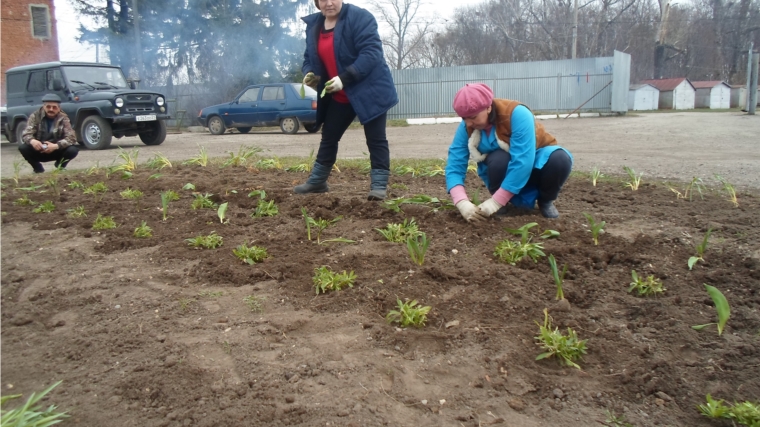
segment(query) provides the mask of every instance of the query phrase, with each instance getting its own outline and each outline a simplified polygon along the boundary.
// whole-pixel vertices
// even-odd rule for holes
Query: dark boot
[[[386,196],[387,185],[390,174],[389,170],[376,169],[372,169],[370,172],[371,183],[370,187],[370,191],[368,195],[368,200],[384,200]]]
[[[43,166],[40,162],[29,163],[32,166],[34,173],[44,173],[45,171],[44,167]]]
[[[294,187],[294,192],[298,194],[317,193],[324,193],[329,191],[329,188],[326,182],[330,174],[332,167],[327,167],[315,162],[310,175],[306,182],[306,183]]]
[[[559,213],[554,205],[554,201],[549,201],[547,202],[538,202],[538,206],[541,213],[545,218],[559,218]]]

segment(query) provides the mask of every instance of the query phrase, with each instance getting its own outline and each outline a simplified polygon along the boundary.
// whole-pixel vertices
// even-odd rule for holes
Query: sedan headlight
[[[163,106],[165,102],[164,98],[159,96],[156,100],[157,105],[159,106]]]
[[[115,106],[119,108],[122,108],[124,105],[124,100],[121,98],[116,98],[114,101]]]

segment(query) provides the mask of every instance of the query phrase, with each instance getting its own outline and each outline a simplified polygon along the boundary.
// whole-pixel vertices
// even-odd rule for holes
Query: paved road
[[[628,166],[648,177],[689,180],[695,176],[712,180],[713,174],[720,174],[738,187],[760,188],[760,116],[749,116],[743,113],[679,112],[632,114],[621,117],[604,117],[542,120],[543,125],[575,156],[575,169],[588,171],[596,166],[606,173],[623,173],[622,166]],[[83,150],[70,167],[84,169],[98,162],[102,167],[111,164],[117,157],[119,146],[125,149],[140,148],[139,161],[146,161],[159,151],[172,160],[182,160],[198,154],[198,144],[206,148],[210,156],[226,156],[244,144],[264,148],[264,155],[289,156],[308,156],[311,150],[318,148],[320,134],[309,134],[302,131],[295,135],[286,135],[276,131],[216,136],[205,133],[170,134],[162,145],[155,147],[144,146],[137,138],[114,139],[111,149],[98,151]],[[444,158],[457,124],[441,124],[387,128],[392,158]],[[367,151],[362,129],[351,129],[344,137],[339,150],[339,158],[364,158]],[[15,144],[3,143],[0,149],[3,177],[13,176],[13,161],[20,158]],[[32,169],[25,165],[23,171],[29,173]]]

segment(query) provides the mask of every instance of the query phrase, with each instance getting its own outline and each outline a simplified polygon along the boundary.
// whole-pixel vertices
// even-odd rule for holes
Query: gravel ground
[[[629,166],[637,172],[643,172],[645,180],[652,177],[673,180],[691,180],[695,175],[711,182],[714,173],[723,176],[738,188],[760,188],[760,116],[751,116],[738,112],[667,112],[610,117],[561,119],[542,120],[543,125],[575,156],[575,170],[590,171],[595,165],[607,174],[623,174],[623,166]],[[226,156],[243,144],[264,148],[264,155],[289,156],[308,156],[312,149],[318,149],[319,135],[300,132],[295,135],[284,135],[278,130],[216,136],[205,133],[170,134],[161,146],[149,147],[142,144],[138,138],[115,139],[110,149],[99,151],[82,151],[70,168],[87,168],[98,163],[102,166],[109,165],[117,157],[117,147],[140,149],[140,160],[145,161],[158,151],[173,160],[182,160],[197,154],[199,144],[206,148],[210,156]],[[448,146],[457,124],[441,124],[387,128],[392,158],[445,158]],[[362,129],[350,129],[344,137],[339,152],[339,158],[362,158],[367,151]],[[15,145],[5,142],[1,148],[3,177],[13,176],[13,161],[20,158]],[[22,171],[31,172],[26,165]]]

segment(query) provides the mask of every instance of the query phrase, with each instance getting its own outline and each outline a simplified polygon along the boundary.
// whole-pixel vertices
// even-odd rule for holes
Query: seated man
[[[27,126],[22,135],[22,139],[19,143],[19,150],[23,157],[32,167],[35,173],[41,173],[45,170],[41,162],[55,161],[55,167],[65,168],[68,163],[77,156],[76,137],[68,117],[60,108],[61,98],[54,94],[48,94],[43,97],[43,106],[29,117]]]

